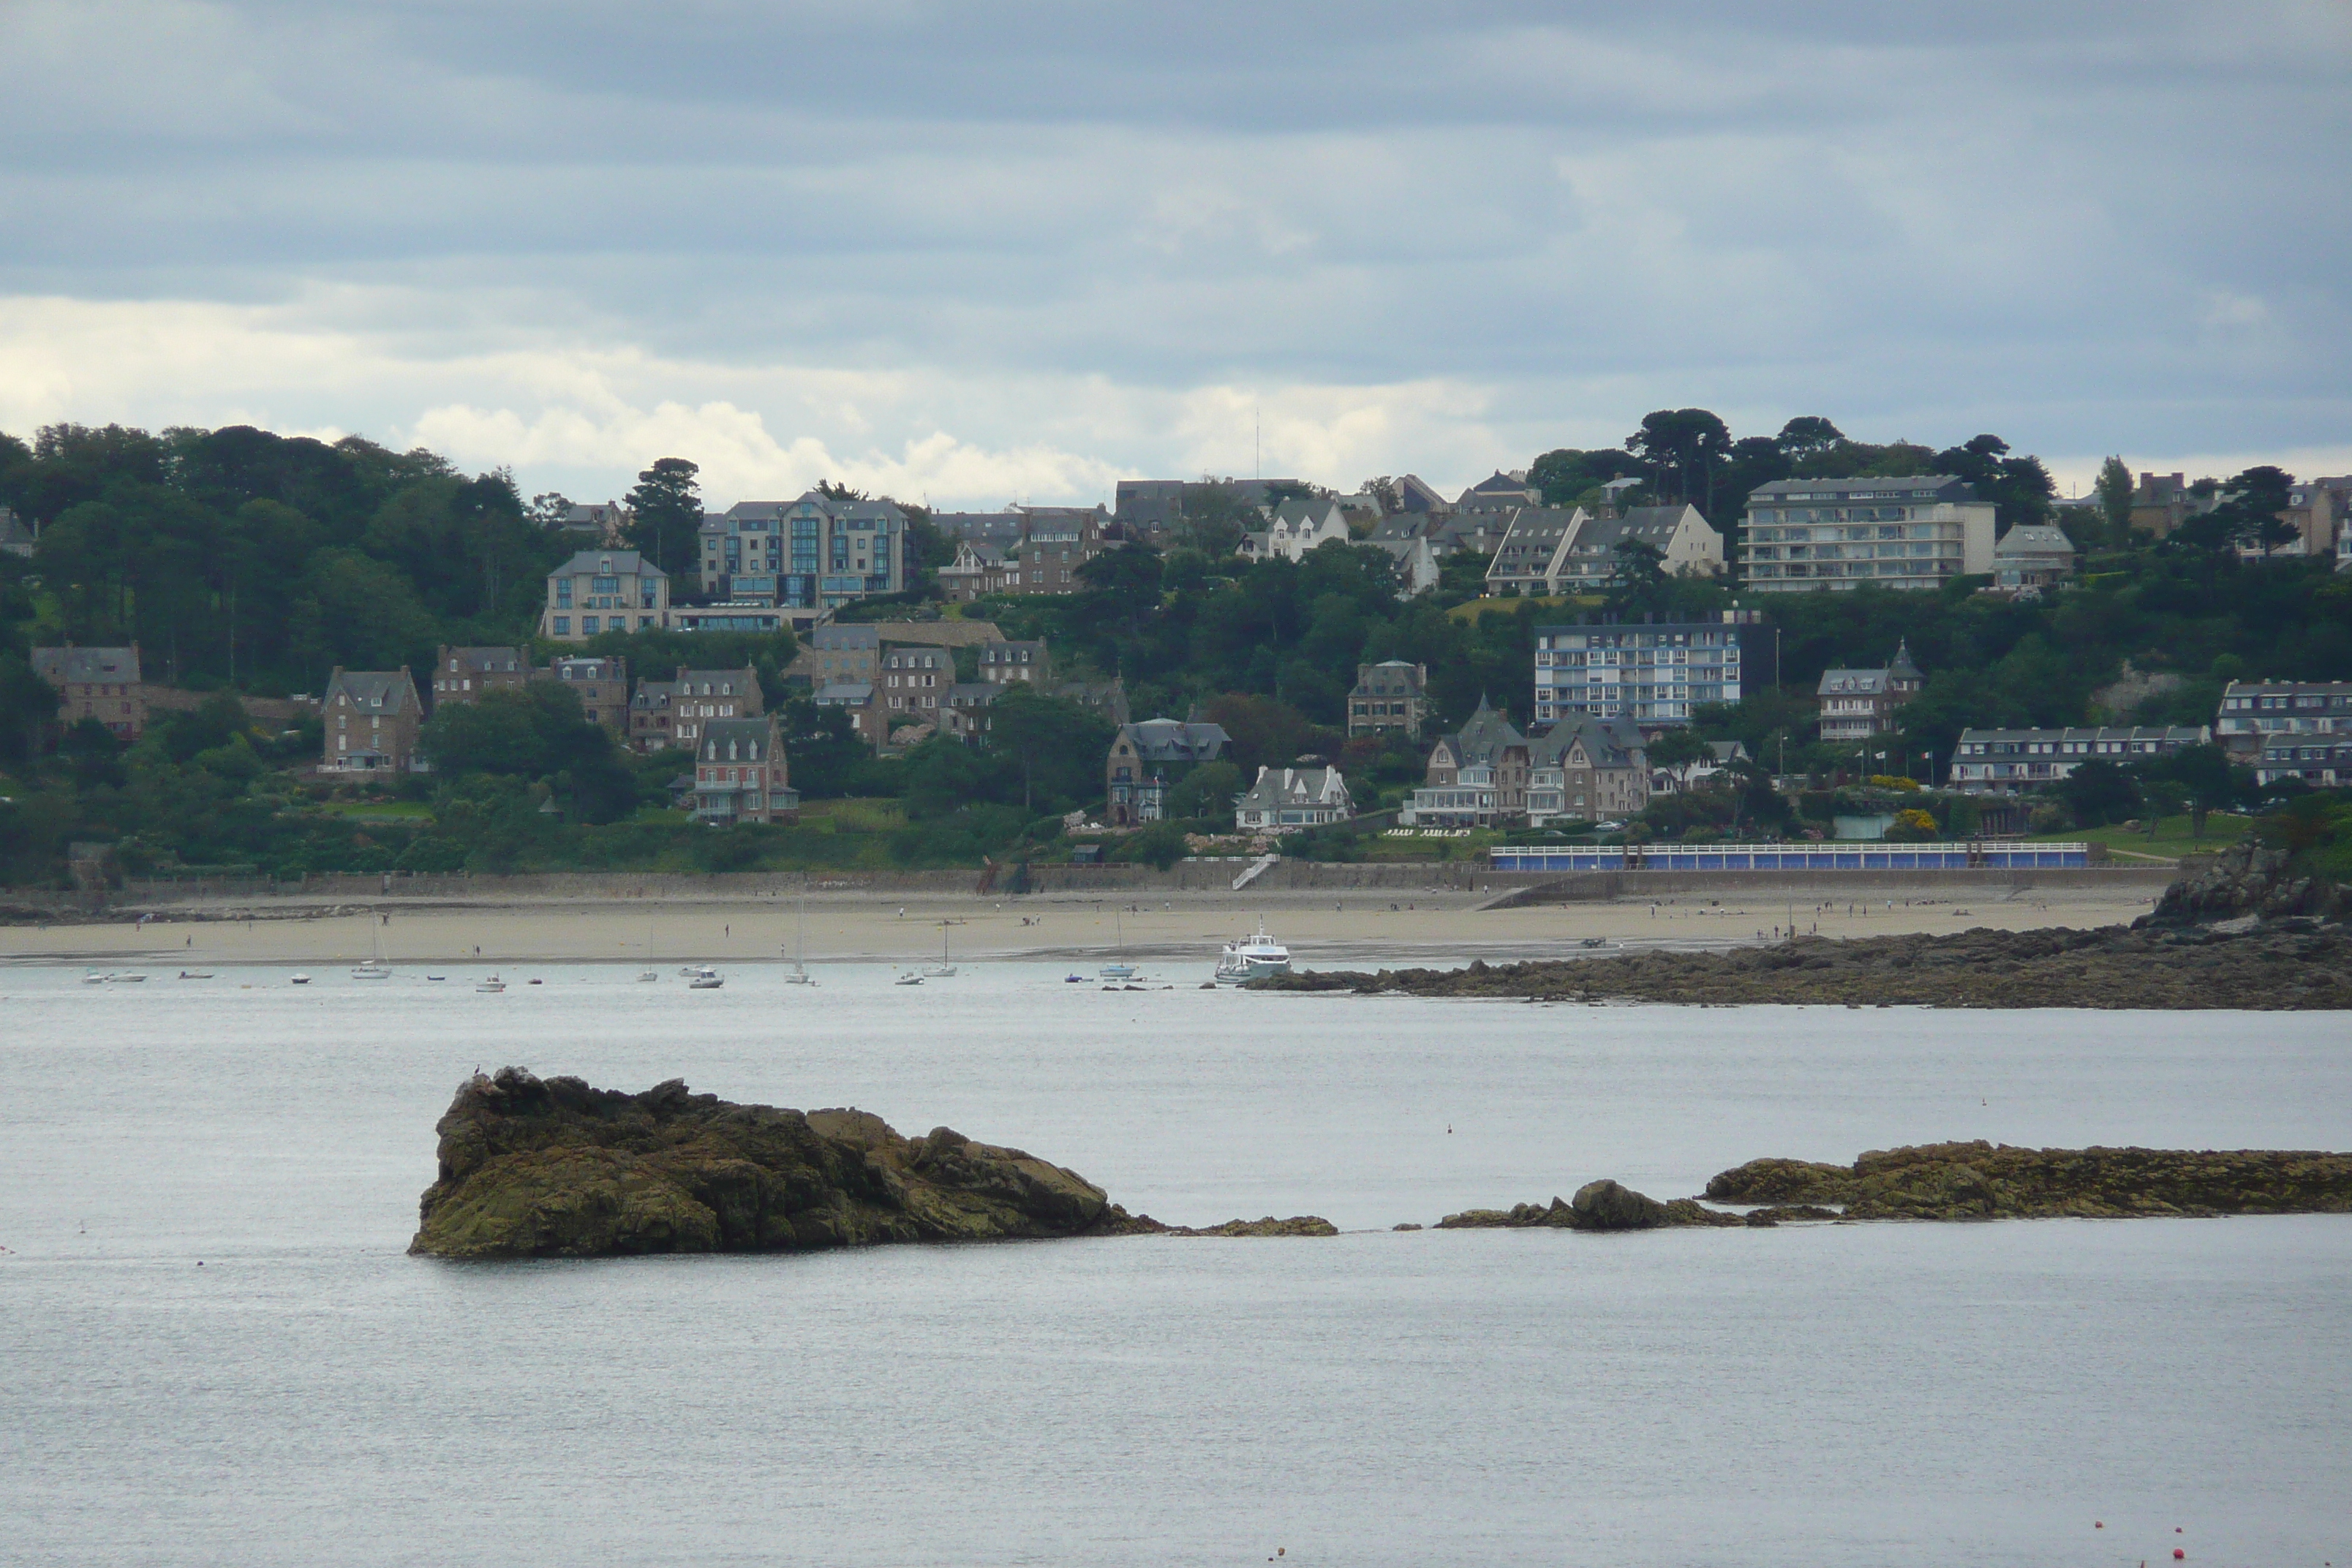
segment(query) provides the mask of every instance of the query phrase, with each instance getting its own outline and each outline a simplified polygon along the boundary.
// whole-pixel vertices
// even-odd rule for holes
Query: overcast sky
[[[712,502],[787,496],[826,476],[954,507],[1103,498],[1119,475],[1291,474],[1338,486],[1411,469],[1450,489],[1554,447],[1616,444],[1654,407],[1712,406],[1742,436],[1822,413],[1858,437],[1949,443],[1993,430],[2079,484],[2107,451],[2143,468],[2224,472],[2268,459],[2304,474],[2352,470],[2352,5],[2314,4],[1486,4],[726,3],[0,0],[0,430],[58,421],[262,426],[434,447],[470,468],[511,464],[525,490],[614,496],[656,456],[696,459]]]

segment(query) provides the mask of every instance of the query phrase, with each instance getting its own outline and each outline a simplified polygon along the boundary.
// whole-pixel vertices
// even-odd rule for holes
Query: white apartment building
[[[1759,591],[1843,590],[1869,584],[1912,592],[1937,589],[1958,575],[1991,574],[1994,567],[1995,523],[1993,504],[1979,500],[1969,483],[1948,475],[1907,479],[1787,479],[1769,483],[1750,493],[1740,556],[1747,586]]]
[[[1628,719],[1647,727],[1688,723],[1697,704],[1712,702],[1737,703],[1745,693],[1772,684],[1777,670],[1776,630],[1753,611],[1724,611],[1720,620],[1672,623],[1601,622],[1537,627],[1534,673],[1536,721],[1538,725],[1580,715],[1602,719]]]
[[[2263,680],[2230,682],[2225,689],[2214,727],[2215,737],[2235,761],[2250,764],[2269,747],[2271,736],[2352,736],[2352,682],[2294,682]]]
[[[866,596],[899,593],[907,587],[906,516],[887,500],[837,500],[811,489],[790,502],[743,501],[720,513],[706,514],[698,532],[700,591],[743,604],[832,610]]]

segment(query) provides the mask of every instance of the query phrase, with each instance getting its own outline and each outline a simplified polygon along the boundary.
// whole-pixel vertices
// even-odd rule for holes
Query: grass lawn
[[[2132,833],[2120,826],[2109,826],[2034,837],[2042,841],[2082,841],[2105,844],[2116,861],[2126,864],[2136,861],[2173,862],[2184,855],[2216,852],[2242,837],[2251,823],[2250,817],[2217,812],[2209,815],[2202,840],[2191,840],[2189,817],[2186,814],[2159,820],[2153,837],[2144,830]]]

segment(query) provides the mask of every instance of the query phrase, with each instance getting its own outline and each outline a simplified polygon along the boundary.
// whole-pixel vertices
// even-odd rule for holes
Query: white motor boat
[[[1098,972],[1099,978],[1107,981],[1122,982],[1132,979],[1138,972],[1134,965],[1123,963],[1116,963],[1102,967]]]
[[[95,970],[86,971],[81,983],[85,984],[104,984],[108,977],[104,973]]]
[[[506,984],[499,976],[493,974],[477,983],[475,988],[478,993],[502,993],[506,988]]]
[[[310,977],[305,973],[298,972],[289,977],[289,983],[298,985],[307,985],[310,981]]]
[[[659,978],[657,970],[648,967],[640,972],[636,978],[638,983],[657,983]]]
[[[688,983],[688,989],[718,989],[723,986],[723,977],[713,967],[702,966],[692,970]]]
[[[196,970],[182,970],[177,977],[183,980],[205,980],[214,978],[214,972]]]
[[[109,983],[135,983],[143,982],[147,977],[143,972],[113,972],[106,977]]]
[[[350,972],[351,977],[356,980],[389,980],[393,973],[388,966],[374,963],[370,963],[353,966]]]
[[[1286,949],[1266,931],[1262,919],[1255,932],[1247,938],[1224,944],[1215,972],[1215,979],[1228,984],[1292,973],[1292,961]]]
[[[923,977],[919,973],[908,972],[898,976],[893,983],[898,985],[920,985],[923,982]]]

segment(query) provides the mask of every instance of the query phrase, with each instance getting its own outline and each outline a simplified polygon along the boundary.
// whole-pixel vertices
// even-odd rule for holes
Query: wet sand
[[[1343,896],[1328,892],[1199,893],[1139,897],[814,894],[806,900],[804,953],[809,962],[936,963],[943,928],[954,960],[1142,961],[1212,964],[1223,942],[1249,932],[1260,917],[1304,966],[1349,968],[1574,956],[1591,937],[1613,947],[1721,948],[1773,940],[1792,918],[1797,931],[1834,937],[2123,924],[2152,907],[2158,889],[2144,885],[2102,888],[1879,890],[1870,901],[1733,893],[1481,910],[1491,892]],[[190,906],[140,925],[126,923],[0,927],[0,963],[191,964],[356,963],[368,957],[377,935],[388,963],[544,961],[675,964],[784,960],[793,953],[797,899],[503,900],[493,895],[476,901],[349,900],[327,912],[288,900]]]

